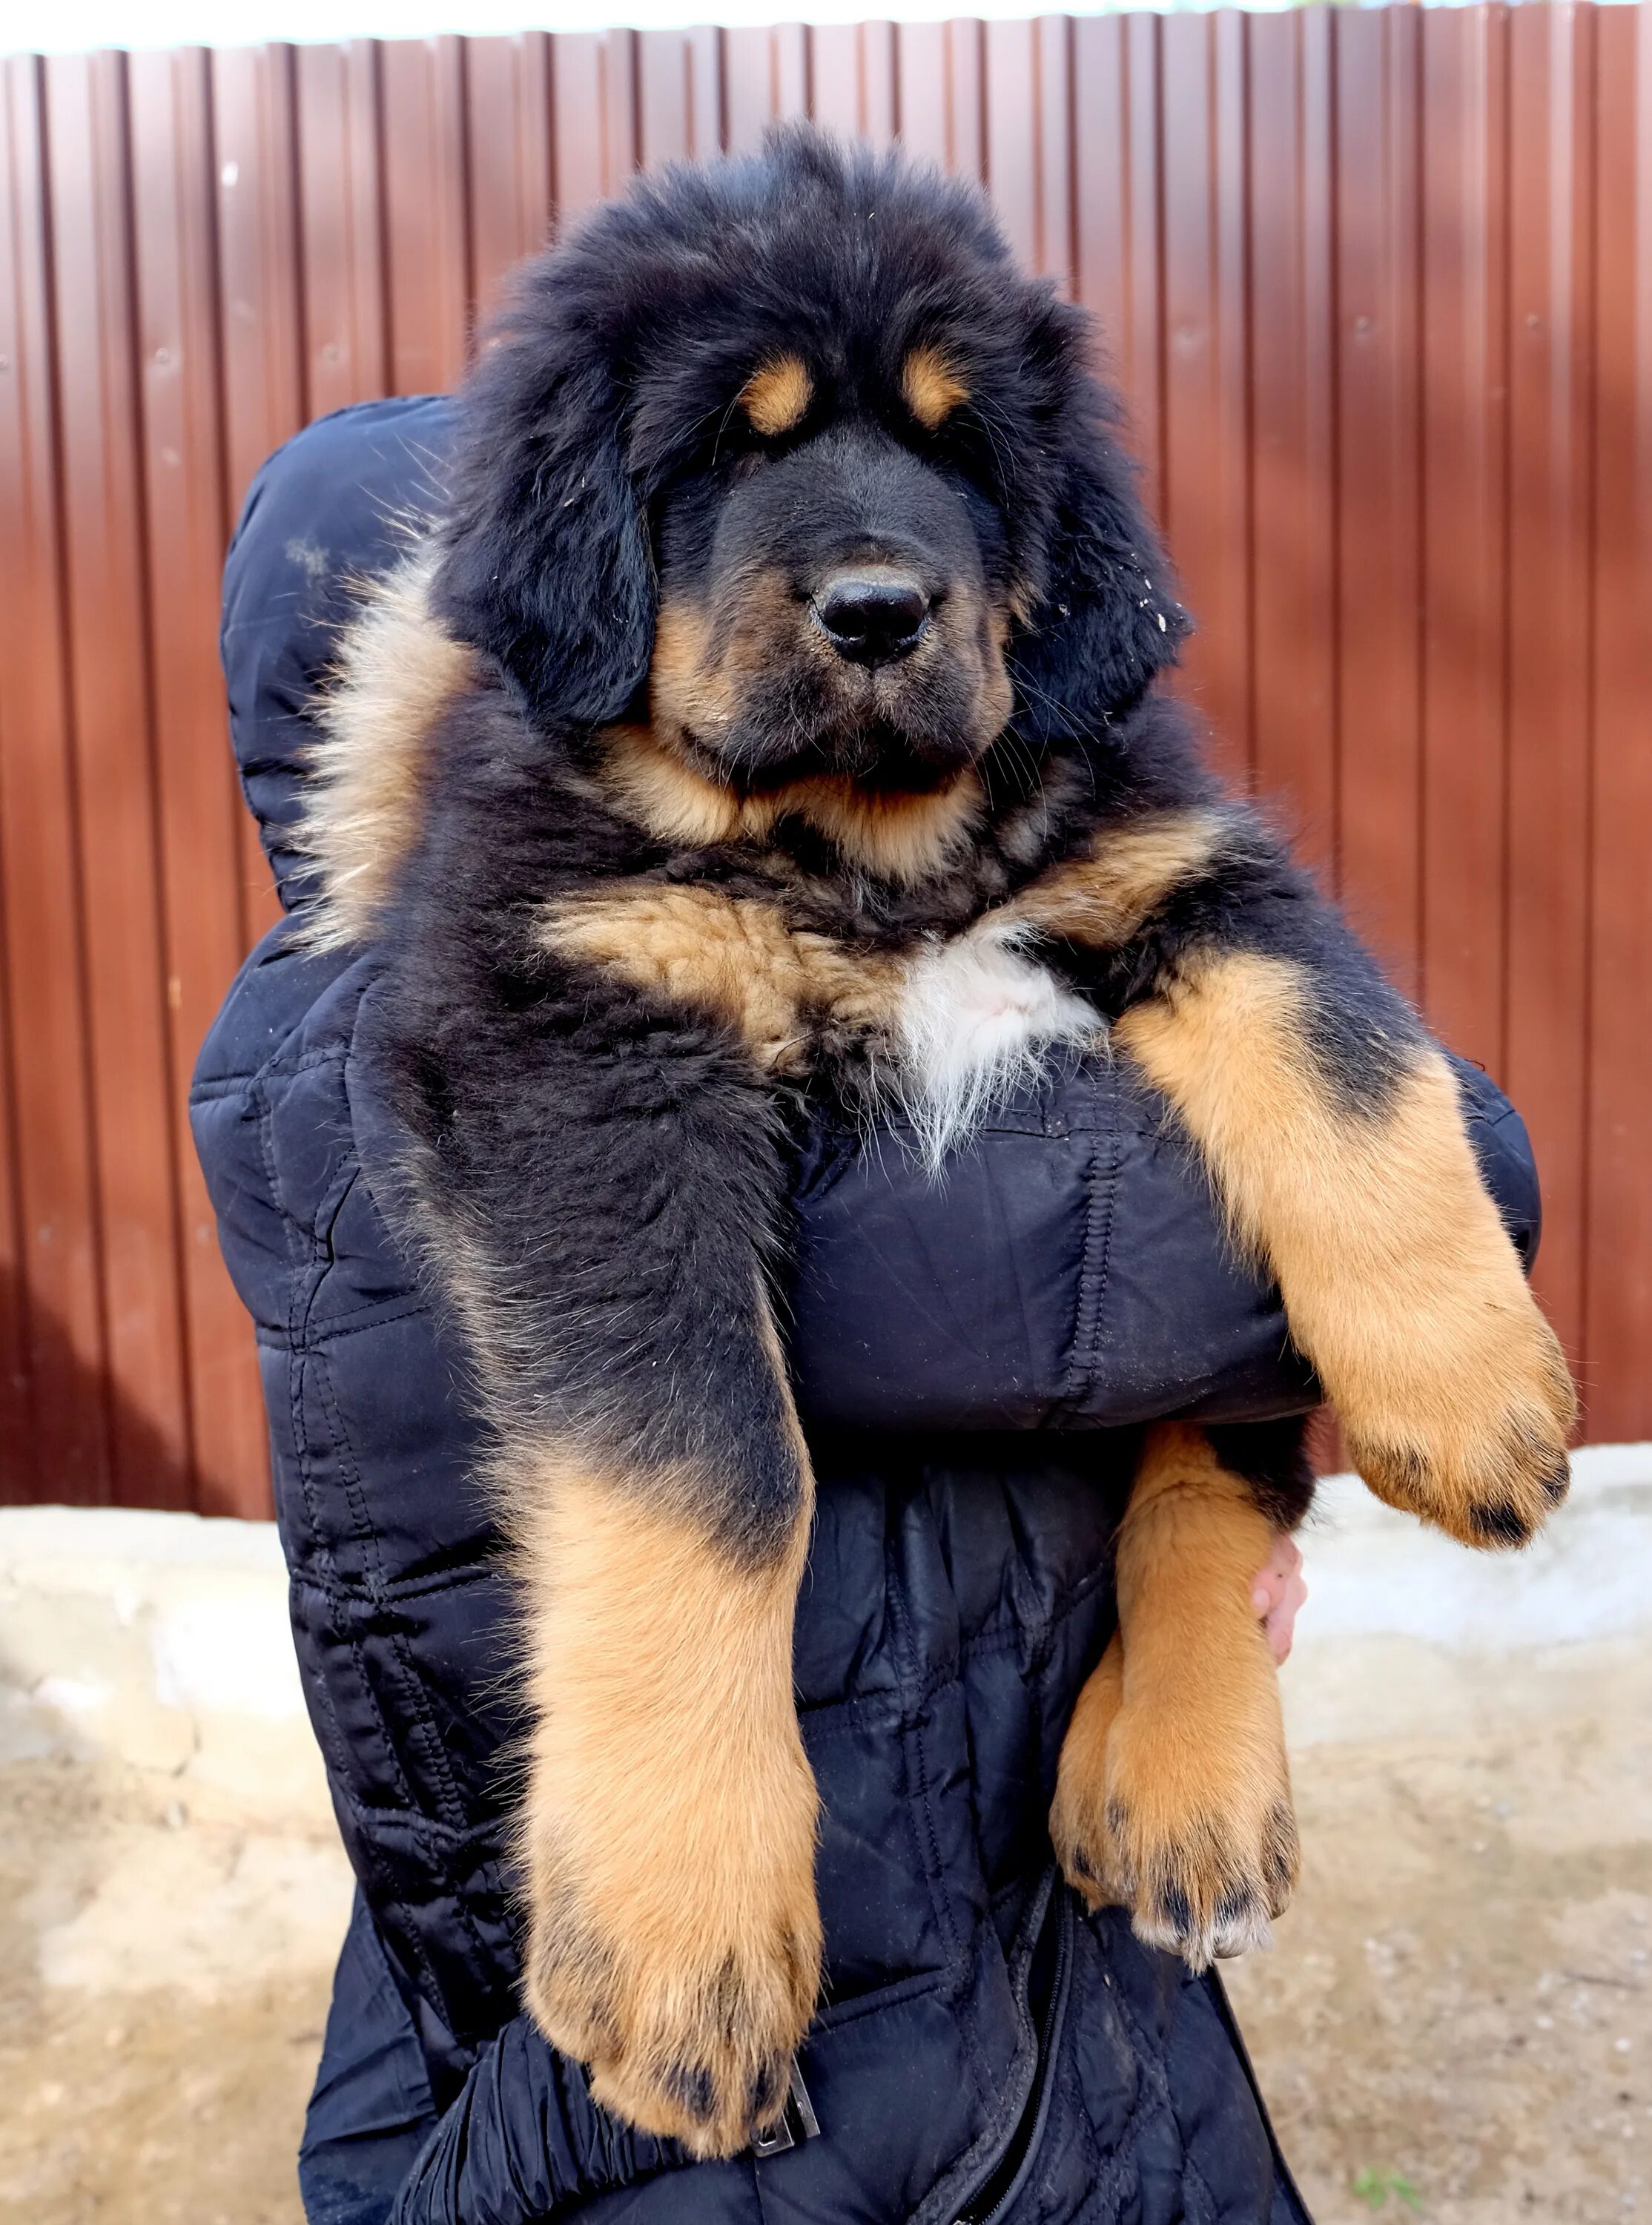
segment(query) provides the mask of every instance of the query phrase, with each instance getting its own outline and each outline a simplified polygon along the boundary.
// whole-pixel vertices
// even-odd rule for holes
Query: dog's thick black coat
[[[781,907],[788,922],[870,952],[964,926],[1111,827],[1216,799],[1186,713],[1150,688],[1187,628],[1075,310],[1018,275],[972,191],[799,134],[747,161],[649,181],[524,277],[503,335],[465,390],[434,608],[487,658],[484,684],[450,714],[437,736],[439,803],[401,887],[389,939],[399,953],[392,1031],[402,1110],[431,1151],[427,1199],[484,1231],[491,1301],[514,1331],[499,1349],[503,1423],[595,1430],[621,1461],[661,1470],[714,1441],[729,1533],[760,1550],[795,1510],[799,1484],[775,1409],[773,1371],[750,1328],[751,1264],[782,1241],[785,1110],[727,1027],[548,956],[532,931],[541,905],[612,882],[694,883]],[[800,821],[768,843],[697,847],[650,836],[591,782],[598,733],[627,716],[645,719],[663,517],[700,564],[710,516],[759,442],[730,404],[751,369],[804,335],[815,386],[811,412],[767,466],[783,469],[826,421],[915,453],[965,489],[1000,587],[1021,582],[1034,605],[1007,644],[1016,711],[988,770],[989,805],[966,855],[914,888],[844,870],[826,839]],[[1048,954],[1105,1017],[1123,1011],[1199,942],[1300,960],[1323,989],[1313,1017],[1329,1077],[1353,1100],[1379,1106],[1395,1061],[1420,1038],[1414,1018],[1261,823],[1234,817],[1230,840],[1122,948]],[[917,345],[941,345],[972,391],[938,436],[896,422],[901,361]],[[852,1100],[861,1045],[822,1046],[814,1086]],[[1284,1505],[1300,1518],[1303,1488],[1294,1453],[1281,1470]],[[672,1399],[655,1395],[661,1361],[678,1363]]]
[[[407,1137],[402,1216],[463,1322],[525,1572],[535,1724],[523,1823],[530,2006],[617,2114],[725,2156],[773,2117],[817,1994],[814,1796],[789,1694],[790,1621],[808,1540],[814,1480],[776,1326],[791,1163],[808,1119],[907,1106],[935,1162],[1038,1060],[1107,1032],[1164,1091],[1204,1154],[1240,1239],[1275,1267],[1297,1335],[1341,1405],[1354,1457],[1375,1488],[1475,1544],[1520,1543],[1562,1489],[1571,1388],[1473,1166],[1456,1085],[1418,1023],[1260,821],[1211,780],[1182,712],[1154,685],[1184,630],[1073,311],[1015,271],[977,196],[901,163],[792,132],[756,157],[644,181],[529,271],[465,393],[450,503],[427,554],[416,631],[444,676],[403,735],[403,793],[371,923],[390,954],[370,1039]],[[1182,1429],[1150,1440],[1120,1542],[1121,1632],[1074,1715],[1052,1820],[1064,1869],[1089,1899],[1130,1904],[1141,1934],[1203,1960],[1256,1941],[1287,1899],[1296,1861],[1276,1694],[1248,1599],[1273,1524],[1299,1520],[1311,1488],[1296,1427],[1240,1440]],[[1407,1167],[1423,1192],[1414,1225],[1397,1227],[1387,1200]],[[323,793],[312,843],[335,842]]]

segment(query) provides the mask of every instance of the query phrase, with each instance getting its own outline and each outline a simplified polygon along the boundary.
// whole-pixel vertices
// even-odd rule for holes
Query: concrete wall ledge
[[[0,1759],[59,1756],[125,1765],[174,1791],[187,1812],[206,1818],[330,1825],[331,1808],[301,1691],[288,1620],[286,1575],[275,1525],[169,1512],[43,1506],[0,1510]]]
[[[331,1813],[288,1629],[286,1576],[274,1525],[130,1510],[34,1506],[0,1510],[0,1759],[60,1755],[126,1765],[202,1816],[325,1825]],[[1292,1743],[1495,1731],[1529,1712],[1573,1708],[1624,1651],[1643,1651],[1652,1626],[1652,1444],[1588,1448],[1575,1456],[1573,1495],[1538,1544],[1520,1556],[1472,1554],[1382,1506],[1350,1476],[1328,1479],[1303,1542],[1312,1594],[1285,1686]]]

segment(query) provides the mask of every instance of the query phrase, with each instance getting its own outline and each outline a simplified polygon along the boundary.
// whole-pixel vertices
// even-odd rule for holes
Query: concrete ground
[[[1525,2217],[1601,2225],[1652,2209],[1652,1447],[1591,1453],[1553,1536],[1516,1563],[1479,1561],[1432,1540],[1339,1482],[1307,1546],[1313,1594],[1286,1686],[1307,1879],[1272,1952],[1228,1968],[1229,1981],[1284,2144],[1320,2225],[1419,2216],[1437,2225],[1515,2225]],[[300,2225],[292,2161],[348,1904],[348,1880],[297,1702],[274,1537],[251,1525],[31,1509],[0,1514],[0,2212],[39,2225]]]

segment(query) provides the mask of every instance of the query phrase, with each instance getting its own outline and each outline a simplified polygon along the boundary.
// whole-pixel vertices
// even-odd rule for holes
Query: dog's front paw
[[[554,2045],[588,2065],[592,2095],[602,2107],[647,2133],[678,2139],[699,2157],[732,2156],[776,2120],[785,2102],[790,2061],[807,2027],[818,1987],[820,1943],[811,1906],[786,1914],[777,1908],[717,1932],[668,1920],[633,1938],[586,1926],[568,1909],[535,1932],[530,1949],[528,1998],[535,2019]]]
[[[1339,1406],[1351,1462],[1378,1496],[1473,1547],[1491,1548],[1524,1546],[1567,1493],[1567,1442],[1575,1415],[1575,1391],[1560,1345],[1524,1288],[1474,1310],[1465,1306],[1444,1335],[1407,1341],[1402,1360],[1341,1385]]]
[[[1124,1707],[1110,1735],[1100,1865],[1119,1901],[1131,1910],[1133,1930],[1145,1943],[1177,1953],[1196,1971],[1216,1957],[1240,1954],[1269,1943],[1272,1919],[1283,1913],[1294,1892],[1299,1869],[1298,1843],[1282,1734],[1272,1725],[1257,1724],[1258,1738],[1237,1740],[1203,1735],[1196,1726],[1169,1724],[1151,1707]]]
[[[695,1841],[660,1849],[631,1875],[585,1875],[547,1848],[537,1861],[525,1989],[531,2013],[555,2046],[587,2064],[593,2099],[643,2132],[679,2139],[699,2157],[734,2155],[776,2120],[785,2103],[790,2061],[807,2027],[818,1991],[821,1946],[809,1835],[787,1846],[747,1850],[747,1860],[729,1863],[727,1846],[711,1854]],[[762,1834],[769,1818],[744,1818],[746,1831]]]
[[[1091,1905],[1129,1908],[1137,1937],[1180,1956],[1193,1968],[1268,1943],[1271,1923],[1289,1904],[1298,1874],[1298,1844],[1273,1666],[1260,1632],[1252,1629],[1250,1651],[1237,1653],[1234,1679],[1201,1692],[1192,1680],[1124,1693],[1117,1642],[1085,1689],[1063,1749],[1050,1828],[1065,1875]]]

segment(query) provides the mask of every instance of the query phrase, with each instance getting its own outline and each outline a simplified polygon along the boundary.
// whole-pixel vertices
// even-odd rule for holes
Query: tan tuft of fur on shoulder
[[[299,931],[310,948],[333,950],[370,939],[418,834],[430,736],[442,710],[472,676],[472,654],[446,631],[430,610],[429,592],[436,561],[435,550],[427,545],[364,588],[358,613],[345,631],[326,688],[313,710],[321,737],[307,753],[307,796],[294,843],[317,866],[318,895]]]

